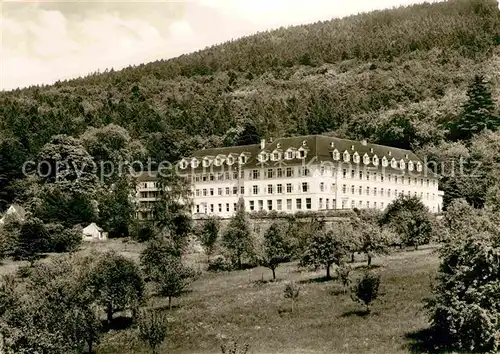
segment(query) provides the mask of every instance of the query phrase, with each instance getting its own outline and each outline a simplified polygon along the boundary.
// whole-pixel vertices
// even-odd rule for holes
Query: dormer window
[[[307,153],[304,149],[303,150],[302,148],[297,151],[297,158],[302,159],[306,157]]]
[[[417,162],[417,164],[416,168],[418,172],[421,172],[422,170],[422,164],[419,162]]]
[[[370,148],[370,153],[373,153],[374,151],[374,149],[372,148]]]
[[[379,164],[379,160],[376,154],[372,159],[373,163],[374,166],[378,166]]]
[[[340,160],[340,154],[338,150],[336,148],[332,153],[332,158],[336,161]]]
[[[277,143],[277,147],[278,149],[281,148],[281,143]]]
[[[246,164],[247,160],[247,156],[243,154],[242,153],[239,157],[239,164]]]
[[[388,151],[388,156],[392,156],[392,152],[390,151]]]
[[[191,167],[193,168],[197,168],[199,165],[199,161],[195,158],[193,158],[191,162]]]
[[[353,155],[353,162],[355,163],[359,163],[360,161],[360,157],[358,153],[359,152],[355,152]]]
[[[305,139],[302,143],[302,146],[307,146],[307,142]]]
[[[183,159],[183,160],[180,161],[179,165],[181,169],[186,169],[188,164],[187,165],[187,161]]]
[[[405,159],[408,159],[408,154],[405,154]]]
[[[349,162],[350,160],[350,155],[348,151],[346,150],[343,154],[343,158],[344,162]]]
[[[290,160],[294,158],[294,151],[288,150],[285,154],[285,158],[286,160]]]
[[[413,171],[414,169],[414,163],[411,161],[409,161],[408,164],[408,169],[409,171]]]
[[[330,148],[334,148],[335,146],[334,142],[331,142],[330,144]]]
[[[223,161],[221,157],[217,157],[216,159],[215,157],[214,164],[216,166],[221,166],[221,165]]]
[[[279,152],[273,152],[271,156],[271,160],[274,161],[279,161],[281,158],[281,153]]]
[[[387,167],[388,165],[388,161],[386,157],[384,156],[382,159],[382,165],[383,167]]]
[[[258,158],[260,162],[266,162],[268,159],[269,158],[268,153],[264,152],[262,152],[260,153]]]
[[[370,156],[369,158],[368,154],[365,154],[363,157],[363,162],[366,166],[367,165],[370,163]]]
[[[235,161],[234,162],[234,157],[232,156],[228,156],[226,160],[226,164],[229,165],[233,165]]]
[[[354,151],[355,150],[355,146],[353,145],[351,145],[351,150]]]
[[[391,167],[393,168],[397,168],[397,161],[393,158],[391,161]]]
[[[210,162],[211,162],[209,158],[207,157],[206,156],[203,160],[203,167],[208,167],[210,166]]]
[[[403,159],[401,159],[400,162],[400,169],[403,169],[401,170],[405,169],[406,165]]]

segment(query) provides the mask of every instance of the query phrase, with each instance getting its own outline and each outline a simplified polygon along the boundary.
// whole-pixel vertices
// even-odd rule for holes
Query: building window
[[[309,169],[305,166],[303,167],[302,168],[302,176],[309,176],[310,174],[310,173]]]
[[[342,209],[346,209],[346,200],[342,200]]]
[[[230,212],[230,204],[228,203],[226,203],[226,212]]]
[[[361,180],[363,177],[363,171],[359,171],[359,179]]]
[[[324,186],[325,188],[324,182],[321,182],[320,185],[320,191],[323,192],[324,192]]]
[[[370,194],[370,187],[366,187],[366,195],[369,196]]]
[[[233,203],[233,210],[236,211],[237,209],[237,203]]]
[[[286,159],[291,160],[289,159],[293,159],[294,155],[294,152],[292,151],[287,151],[286,154]]]
[[[282,194],[283,192],[282,184],[277,184],[277,192],[278,194]]]
[[[272,200],[268,200],[267,203],[268,210],[271,211],[273,206],[273,204]]]
[[[255,204],[253,200],[249,202],[249,205],[250,211],[254,211],[255,209]]]
[[[297,210],[301,210],[302,206],[302,199],[298,198],[297,200],[296,198],[296,208]]]
[[[370,208],[370,201],[367,201],[366,204],[367,208]]]
[[[384,183],[384,176],[382,173],[380,177],[382,183],[383,181]]]
[[[361,209],[362,207],[362,203],[361,199],[358,203],[358,208]]]
[[[354,209],[355,207],[355,202],[353,199],[351,202],[351,209]]]
[[[380,191],[380,196],[382,196],[383,198],[384,194],[384,188],[381,188]]]
[[[260,178],[260,175],[259,170],[253,170],[252,173],[252,179],[256,180]]]
[[[262,211],[263,209],[263,200],[259,200],[258,203],[258,207],[259,211]]]
[[[347,186],[345,184],[342,186],[342,190],[343,194],[346,194],[347,190]]]
[[[207,189],[203,189],[203,196],[207,196]]]
[[[214,204],[210,204],[210,210],[212,214],[214,211]]]
[[[287,210],[291,210],[292,208],[292,199],[288,199],[286,200],[287,204]]]
[[[347,169],[343,169],[343,179],[346,179],[347,173]]]
[[[267,193],[269,194],[273,194],[273,185],[271,184],[270,183],[267,187]]]
[[[291,167],[287,167],[286,170],[286,177],[293,177],[293,169]]]
[[[214,194],[214,189],[212,188],[210,188],[210,195],[213,196]]]
[[[196,189],[196,196],[200,196],[200,190],[198,189]]]
[[[351,185],[351,194],[354,195],[355,193],[355,186],[353,185]]]
[[[218,195],[221,196],[222,196],[222,192],[223,192],[222,188],[218,188]]]
[[[258,187],[259,186],[256,185],[252,186],[252,193],[253,195],[257,195],[258,193]]]
[[[362,186],[359,186],[358,190],[358,194],[360,195],[364,194],[362,192]]]
[[[233,186],[233,195],[237,195],[238,193],[238,189],[236,185],[234,188]]]
[[[215,180],[215,176],[212,174],[210,174],[210,181],[214,181]]]
[[[244,186],[241,186],[240,189],[240,194],[243,195],[245,194],[245,190]]]
[[[376,210],[377,206],[377,202],[374,202],[374,207]]]
[[[319,209],[323,209],[323,198],[319,198]]]
[[[218,204],[218,208],[219,212],[222,212],[222,204]]]
[[[288,193],[292,193],[292,185],[293,184],[289,183],[287,184],[286,185],[286,192]]]
[[[283,170],[280,168],[278,168],[277,171],[277,178],[282,178],[283,176]]]
[[[312,206],[311,198],[306,198],[306,209],[311,210]]]
[[[228,195],[230,194],[230,189],[231,188],[227,187],[225,189],[225,194]]]
[[[326,201],[325,207],[328,211],[329,207],[329,198],[327,198]]]
[[[268,179],[272,179],[273,177],[273,169],[268,169],[267,172],[267,177]]]
[[[200,213],[200,205],[196,205],[196,213]]]
[[[280,211],[282,210],[282,201],[283,200],[279,199],[277,201],[277,210]]]
[[[367,172],[366,175],[366,180],[370,180],[370,172]]]
[[[309,191],[309,186],[307,182],[303,182],[302,185],[302,192],[306,193],[307,192]]]
[[[373,190],[373,195],[376,196],[377,196],[377,189],[375,186]]]

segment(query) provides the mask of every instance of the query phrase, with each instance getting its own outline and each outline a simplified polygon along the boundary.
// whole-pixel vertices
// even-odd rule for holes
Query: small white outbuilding
[[[16,218],[20,221],[23,221],[26,214],[26,212],[22,206],[16,204],[12,204],[5,213],[0,219],[0,225],[4,224],[7,217],[11,216]]]
[[[84,241],[88,241],[101,240],[99,241],[107,240],[107,233],[100,227],[95,223],[91,223],[86,227],[82,230],[83,234],[83,239]]]

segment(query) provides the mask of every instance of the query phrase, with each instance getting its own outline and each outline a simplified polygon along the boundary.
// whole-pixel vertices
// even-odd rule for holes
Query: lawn
[[[225,341],[233,340],[250,346],[249,353],[281,353],[285,354],[314,353],[408,353],[417,348],[411,336],[428,327],[426,314],[422,310],[422,300],[429,295],[431,279],[437,271],[438,259],[432,248],[415,251],[398,252],[388,256],[374,259],[374,272],[381,274],[381,290],[383,294],[373,305],[372,313],[366,317],[362,315],[363,307],[352,300],[348,294],[343,294],[341,285],[336,281],[322,281],[323,272],[298,271],[296,262],[283,265],[277,269],[278,282],[269,282],[271,272],[264,268],[214,274],[205,272],[191,287],[192,291],[181,298],[174,300],[175,307],[168,311],[166,299],[156,298],[150,300],[148,306],[160,309],[168,313],[170,325],[169,334],[159,353],[221,353],[220,345]],[[134,329],[128,328],[107,333],[97,348],[97,353],[149,353],[148,348],[138,341]],[[299,299],[292,314],[290,300],[284,298],[283,291],[287,280],[295,280],[301,287]],[[364,263],[357,263],[353,275],[358,278],[364,267]],[[133,256],[134,246],[121,246],[131,248],[127,251]]]

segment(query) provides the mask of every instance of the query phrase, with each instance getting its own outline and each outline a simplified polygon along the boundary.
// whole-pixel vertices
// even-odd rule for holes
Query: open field
[[[149,306],[163,309],[168,313],[171,325],[167,339],[159,353],[221,353],[220,344],[229,339],[250,345],[250,353],[405,353],[419,351],[412,335],[428,327],[426,315],[422,310],[422,300],[429,294],[431,278],[435,275],[438,264],[438,257],[431,248],[412,252],[398,252],[386,257],[375,258],[373,271],[381,273],[381,289],[384,295],[374,303],[372,315],[362,316],[362,306],[352,301],[348,294],[343,294],[341,285],[335,281],[322,282],[323,271],[313,272],[299,272],[295,263],[285,264],[277,269],[278,282],[267,282],[271,276],[270,271],[264,268],[215,274],[205,273],[191,287],[192,291],[181,298],[174,300],[174,309],[167,310],[167,299],[150,299]],[[138,341],[134,330],[129,328],[108,332],[97,349],[97,353],[148,353],[148,348]],[[287,279],[299,282],[301,287],[300,297],[292,314],[290,302],[282,296]],[[115,244],[115,249],[133,254],[133,250],[139,245],[127,244]],[[354,277],[360,276],[365,263],[357,263]]]

